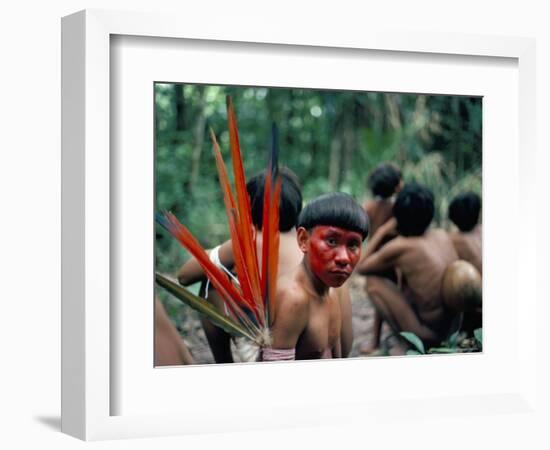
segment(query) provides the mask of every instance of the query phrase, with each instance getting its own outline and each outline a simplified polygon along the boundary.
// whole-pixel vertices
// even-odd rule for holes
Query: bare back
[[[426,324],[435,329],[445,325],[445,311],[441,295],[441,286],[444,273],[449,264],[459,259],[449,236],[443,229],[427,230],[422,236],[412,237],[398,236],[375,252],[367,256],[361,263],[359,269],[360,273],[367,275],[375,274],[380,271],[395,268],[401,272],[401,285],[402,293],[415,311],[416,315]]]
[[[444,273],[449,264],[459,259],[449,236],[443,229],[428,230],[424,235],[417,237],[407,237],[399,236],[390,244],[401,247],[395,264],[403,273],[403,290],[407,298],[412,301],[421,319],[427,323],[432,323],[441,319],[444,311],[441,295],[441,286]]]
[[[474,229],[468,232],[462,232],[458,231],[450,234],[454,246],[459,258],[469,262],[482,274],[482,230],[481,225],[478,224]]]
[[[393,215],[393,208],[394,202],[389,199],[380,199],[378,200],[370,200],[365,203],[364,208],[369,218],[369,222],[370,226],[369,233],[372,237],[378,228],[390,219]]]

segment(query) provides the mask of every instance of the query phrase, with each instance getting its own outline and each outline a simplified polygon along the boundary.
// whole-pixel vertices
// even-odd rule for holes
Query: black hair
[[[280,206],[279,231],[284,232],[288,231],[296,226],[297,219],[302,209],[302,194],[299,180],[296,174],[286,167],[281,167],[279,171],[282,181],[280,199]],[[258,229],[262,230],[264,197],[264,192],[266,173],[266,169],[250,178],[246,185],[251,204],[252,222]]]
[[[393,214],[397,221],[397,228],[399,233],[404,236],[419,236],[423,234],[430,224],[433,218],[435,209],[434,206],[434,197],[431,191],[427,187],[414,183],[406,185],[398,194],[393,208]]]
[[[453,199],[449,207],[449,218],[461,231],[465,232],[470,231],[475,227],[478,222],[481,205],[481,200],[480,196],[473,192],[466,192],[458,195]]]
[[[399,169],[395,164],[386,162],[378,165],[371,173],[368,178],[368,186],[374,195],[384,198],[390,198],[395,192],[397,187],[401,181],[402,177],[401,171]]]
[[[298,226],[310,230],[318,225],[336,226],[348,230],[356,231],[362,235],[363,240],[367,237],[369,229],[369,223],[367,215],[365,211],[349,194],[337,192],[322,195],[310,201],[302,211],[298,219]]]

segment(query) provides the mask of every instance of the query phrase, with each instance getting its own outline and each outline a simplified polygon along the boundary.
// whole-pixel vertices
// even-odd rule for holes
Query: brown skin
[[[385,223],[393,217],[393,208],[394,202],[390,199],[380,199],[376,200],[370,200],[365,203],[364,208],[369,218],[370,230],[370,235],[373,236],[376,231]],[[373,327],[373,336],[371,341],[360,347],[360,352],[367,355],[375,353],[378,351],[383,320],[379,312],[375,308]],[[397,281],[396,271],[392,269],[386,273],[378,275]],[[379,243],[380,247],[395,236],[388,236],[385,241]],[[367,277],[367,284],[364,289],[368,295],[369,276]],[[396,191],[397,192],[402,188],[402,181]]]
[[[353,341],[352,314],[352,308],[348,282],[347,282],[341,287],[336,289],[337,295],[340,303],[341,319],[342,324],[340,336],[341,340],[341,356],[345,358],[348,357],[352,347]]]
[[[444,338],[452,318],[445,309],[441,295],[441,288],[443,276],[447,267],[458,258],[450,237],[443,229],[428,229],[422,236],[408,237],[400,235],[376,251],[380,242],[388,235],[395,234],[397,223],[395,219],[391,219],[377,231],[367,246],[365,259],[358,266],[358,273],[369,275],[391,268],[397,268],[401,274],[403,285],[401,289],[392,281],[378,277],[369,278],[369,295],[377,308],[395,332],[406,331],[413,332],[429,345],[437,344]]]
[[[478,271],[482,275],[482,228],[480,223],[469,232],[455,231],[450,234],[450,236],[456,251],[460,259],[470,262]]]
[[[160,300],[156,296],[155,301],[155,311],[154,318],[155,326],[154,349],[154,362],[155,366],[186,365],[195,363],[191,354],[185,345],[179,333],[174,325],[169,318]]]
[[[364,204],[364,208],[369,218],[369,222],[370,228],[369,233],[373,236],[377,229],[393,217],[392,211],[394,202],[390,199],[378,199],[376,200],[369,200]]]
[[[296,349],[296,359],[340,358],[347,355],[352,344],[351,323],[351,307],[346,298],[347,292],[338,290],[348,279],[360,258],[362,237],[359,233],[335,227],[317,226],[310,231],[299,227],[297,235],[299,247],[304,256],[301,264],[278,280],[275,317],[272,327],[272,347],[278,349]]]

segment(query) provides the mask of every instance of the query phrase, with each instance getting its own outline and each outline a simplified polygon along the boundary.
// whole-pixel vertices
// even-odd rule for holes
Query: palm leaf
[[[156,215],[157,222],[161,225],[189,251],[194,256],[201,266],[210,280],[214,287],[219,293],[233,315],[239,318],[247,327],[251,333],[259,332],[258,327],[251,321],[243,310],[242,306],[248,305],[241,292],[229,281],[227,277],[209,258],[206,252],[186,227],[180,223],[174,215],[168,212],[163,215],[159,214]]]
[[[217,308],[202,298],[197,296],[182,286],[176,281],[160,273],[156,272],[155,277],[157,284],[165,289],[175,297],[206,317],[213,323],[232,335],[239,337],[244,337],[254,341],[256,340],[247,330],[244,326],[219,312]]]

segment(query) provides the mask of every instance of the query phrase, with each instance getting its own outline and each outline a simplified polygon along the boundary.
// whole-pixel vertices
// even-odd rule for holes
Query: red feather
[[[225,300],[229,299],[228,303],[234,314],[242,318],[246,316],[238,305],[244,305],[248,306],[249,304],[238,289],[234,286],[224,273],[210,260],[208,255],[199,243],[185,226],[181,224],[173,214],[169,212],[163,216],[157,217],[158,221],[194,256],[204,270],[214,287]]]
[[[237,125],[231,97],[227,96],[227,108],[229,132],[237,201],[238,215],[239,241],[241,245],[246,268],[250,281],[250,287],[254,298],[259,308],[263,309],[258,266],[258,261],[256,249],[254,244],[253,227],[251,215],[250,201],[246,187],[244,168],[242,162]]]

